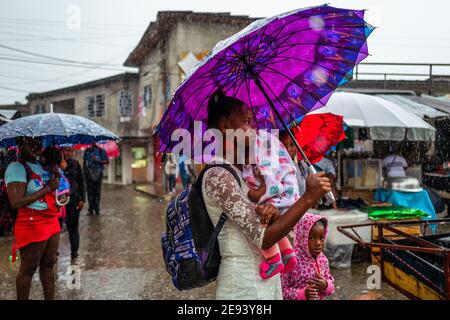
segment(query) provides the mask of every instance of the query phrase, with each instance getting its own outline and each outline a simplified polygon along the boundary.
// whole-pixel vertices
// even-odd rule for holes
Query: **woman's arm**
[[[329,181],[324,172],[320,172],[313,175],[309,175],[306,180],[306,193],[287,211],[266,228],[262,249],[268,249],[291,231],[304,214],[328,192],[331,191],[331,186]]]
[[[18,209],[26,206],[38,200],[43,197],[49,192],[56,190],[57,186],[58,188],[59,182],[57,183],[56,188],[52,189],[51,184],[56,180],[52,180],[49,185],[46,186],[40,190],[34,193],[29,195],[25,195],[26,193],[26,189],[27,183],[19,182],[12,182],[7,185],[7,192],[10,203],[13,209],[17,210]]]
[[[255,206],[250,202],[244,194],[235,177],[226,169],[219,167],[215,167],[206,171],[204,177],[204,191],[207,196],[215,200],[220,207],[227,216],[232,221],[241,229],[242,233],[250,239],[257,247],[261,248],[264,234],[265,228],[260,222],[260,220],[255,210]]]
[[[205,191],[206,195],[215,200],[228,217],[239,226],[244,234],[256,244],[259,248],[266,249],[273,245],[289,233],[305,212],[327,192],[331,189],[328,179],[324,178],[322,173],[308,177],[307,182],[307,191],[304,196],[295,203],[293,207],[267,227],[261,224],[259,216],[276,216],[279,210],[272,205],[258,206],[255,211],[255,206],[247,199],[237,181],[229,171],[223,168],[215,167],[207,171],[204,176],[205,182]]]
[[[36,192],[30,195],[26,195],[26,190],[29,178],[27,178],[26,170],[22,164],[15,162],[9,165],[7,169],[6,176],[6,181],[8,198],[13,209],[18,209],[26,206],[36,201],[44,196],[49,192],[57,189],[59,185],[59,172],[57,168],[54,168],[52,178],[47,186]]]

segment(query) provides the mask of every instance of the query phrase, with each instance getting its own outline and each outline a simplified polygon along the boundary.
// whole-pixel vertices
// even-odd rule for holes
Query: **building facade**
[[[152,133],[160,120],[174,92],[189,70],[209,52],[217,43],[242,29],[254,20],[246,16],[233,16],[228,13],[196,13],[189,11],[164,11],[158,13],[156,21],[150,23],[136,47],[129,55],[123,65],[138,68],[138,73],[126,73],[73,86],[51,91],[31,94],[27,97],[31,114],[49,112],[51,104],[54,112],[58,112],[81,115],[89,118],[112,131],[120,137],[121,156],[108,164],[106,182],[125,184],[145,182],[163,182],[163,170],[161,162],[162,155],[158,152],[159,143]]]
[[[149,160],[149,172],[153,172],[152,181],[162,182],[162,176],[161,156],[158,152],[159,145],[157,138],[153,139],[151,135],[161,118],[174,92],[184,78],[187,72],[200,60],[220,41],[239,31],[256,19],[245,16],[233,16],[228,13],[196,13],[189,11],[164,11],[158,13],[156,22],[151,22],[137,46],[130,54],[123,64],[128,67],[135,67],[139,68],[138,102],[140,113],[139,129],[148,133],[152,140],[148,148]]]
[[[50,112],[51,104],[54,112],[74,114],[86,117],[109,129],[121,138],[119,145],[122,153],[118,158],[111,160],[105,172],[105,178],[108,183],[129,184],[135,182],[148,181],[147,172],[135,168],[141,159],[134,160],[133,149],[145,147],[148,143],[148,137],[139,128],[136,103],[137,99],[138,75],[134,73],[121,74],[69,87],[41,93],[33,93],[28,96],[29,106],[31,114]]]

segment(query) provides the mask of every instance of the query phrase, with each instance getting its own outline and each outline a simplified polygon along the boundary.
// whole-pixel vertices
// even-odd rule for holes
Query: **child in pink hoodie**
[[[296,253],[297,263],[295,267],[290,273],[282,275],[282,286],[284,299],[289,300],[321,300],[325,297],[334,294],[334,280],[330,273],[328,260],[323,253],[324,244],[327,233],[327,219],[323,216],[306,213],[298,223],[295,228],[294,248]]]

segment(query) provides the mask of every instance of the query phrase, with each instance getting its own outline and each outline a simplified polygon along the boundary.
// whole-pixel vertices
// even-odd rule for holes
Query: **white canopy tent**
[[[369,129],[369,137],[373,140],[396,141],[401,141],[406,139],[410,141],[427,141],[434,140],[436,130],[429,124],[423,120],[417,115],[407,110],[403,107],[393,102],[375,96],[363,94],[346,92],[336,92],[331,97],[325,107],[316,110],[311,113],[323,113],[330,112],[334,114],[343,116],[346,124],[352,127],[361,127]]]

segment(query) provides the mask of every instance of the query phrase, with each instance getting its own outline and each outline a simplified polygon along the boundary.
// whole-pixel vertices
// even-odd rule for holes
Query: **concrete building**
[[[14,104],[0,105],[0,125],[4,124],[10,121],[24,116],[29,115],[29,108],[28,104],[22,104],[17,102]]]
[[[138,103],[140,113],[139,130],[147,133],[149,137],[159,121],[175,90],[184,78],[186,73],[197,61],[202,59],[217,43],[242,29],[255,20],[246,16],[233,16],[228,13],[197,13],[189,11],[166,11],[158,13],[156,21],[151,22],[138,44],[123,64],[129,67],[135,67],[139,68]],[[149,172],[153,172],[152,181],[162,182],[161,154],[156,153],[159,145],[157,140],[152,140],[146,151],[149,157],[148,168]]]
[[[53,112],[75,114],[89,118],[112,131],[122,139],[120,143],[121,155],[117,158],[111,160],[105,172],[105,182],[123,184],[148,180],[147,172],[140,170],[139,166],[133,163],[133,149],[148,145],[148,138],[146,133],[139,130],[139,120],[136,107],[138,83],[138,75],[133,73],[121,74],[81,84],[46,92],[30,94],[27,98],[29,102],[29,106],[31,114],[50,112],[50,104],[53,104]]]
[[[53,104],[53,111],[85,116],[116,133],[120,137],[121,157],[111,161],[108,167],[106,182],[126,184],[152,181],[161,182],[163,176],[161,162],[161,155],[157,153],[158,141],[152,137],[152,133],[159,121],[174,91],[184,78],[186,73],[213,48],[215,44],[237,32],[255,20],[246,16],[233,16],[228,13],[196,13],[189,11],[166,11],[158,13],[156,21],[150,23],[136,47],[129,55],[123,65],[138,68],[139,74],[126,73],[73,86],[46,92],[30,94],[27,98],[29,102],[29,109],[32,114],[50,111],[50,104]]]

